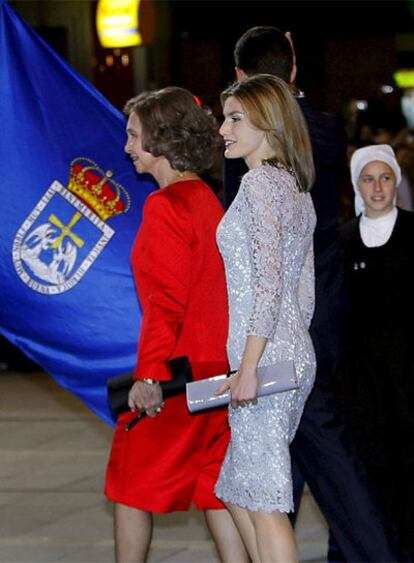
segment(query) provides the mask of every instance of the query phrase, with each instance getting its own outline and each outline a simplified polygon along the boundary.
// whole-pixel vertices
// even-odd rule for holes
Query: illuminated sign
[[[394,73],[393,77],[396,83],[399,88],[414,88],[414,69],[400,69]]]
[[[142,39],[138,25],[138,17],[140,0],[99,0],[97,8],[96,19],[98,37],[103,48],[119,48],[124,47],[137,46],[142,44]]]

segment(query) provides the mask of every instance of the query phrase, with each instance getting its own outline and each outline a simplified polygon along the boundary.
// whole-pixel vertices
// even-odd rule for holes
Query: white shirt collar
[[[363,243],[368,247],[376,247],[384,245],[389,239],[391,235],[397,219],[398,210],[395,206],[388,214],[381,217],[375,218],[370,218],[363,214],[360,219],[359,225],[360,233]]]

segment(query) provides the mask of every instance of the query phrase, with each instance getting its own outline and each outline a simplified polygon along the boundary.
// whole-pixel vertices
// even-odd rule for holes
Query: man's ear
[[[288,40],[291,46],[292,51],[292,55],[293,61],[292,68],[290,76],[290,83],[292,84],[295,82],[297,73],[296,56],[293,42],[292,35],[290,31],[287,31],[285,34],[286,39]]]
[[[296,79],[297,71],[297,67],[295,63],[294,63],[292,67],[292,68],[290,76],[290,84],[294,84]]]
[[[235,68],[236,78],[239,82],[244,80],[247,78],[247,74],[243,70],[236,66]]]

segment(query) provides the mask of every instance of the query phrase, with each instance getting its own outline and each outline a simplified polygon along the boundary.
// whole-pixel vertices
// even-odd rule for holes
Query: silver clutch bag
[[[227,377],[227,374],[222,374],[213,377],[191,382],[186,384],[186,393],[187,405],[190,412],[195,412],[228,404],[230,401],[230,391],[217,395],[216,393]],[[281,361],[271,365],[258,368],[259,388],[258,395],[262,396],[280,392],[288,391],[299,388],[294,363],[291,359],[286,361]]]

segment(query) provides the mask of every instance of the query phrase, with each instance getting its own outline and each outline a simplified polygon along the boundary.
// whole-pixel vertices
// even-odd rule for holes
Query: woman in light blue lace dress
[[[230,389],[232,398],[229,414],[231,429],[231,440],[216,488],[216,495],[225,502],[233,516],[254,562],[296,562],[298,557],[294,534],[286,513],[293,511],[291,472],[289,445],[295,434],[305,403],[313,384],[316,364],[313,347],[308,331],[314,308],[313,235],[316,219],[309,191],[314,179],[313,159],[306,124],[296,101],[283,81],[271,75],[256,75],[230,87],[222,94],[224,121],[220,132],[225,140],[225,158],[243,158],[249,169],[242,180],[239,192],[219,225],[217,239],[225,263],[229,303],[230,324],[227,347],[231,369],[238,371],[220,390]],[[272,364],[280,360],[294,360],[300,387],[296,390],[257,398],[258,383],[257,366]]]

